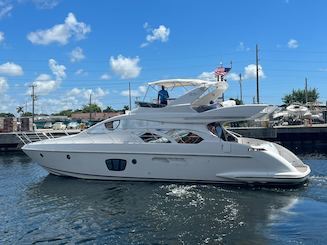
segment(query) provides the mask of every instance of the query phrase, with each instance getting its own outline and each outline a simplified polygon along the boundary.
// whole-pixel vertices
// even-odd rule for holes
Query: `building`
[[[91,113],[91,118],[90,117],[90,113],[81,113],[77,112],[79,113],[72,113],[71,118],[73,120],[78,120],[87,121],[91,119],[92,122],[93,121],[101,121],[105,119],[109,118],[123,114],[125,113],[121,112],[97,112]]]

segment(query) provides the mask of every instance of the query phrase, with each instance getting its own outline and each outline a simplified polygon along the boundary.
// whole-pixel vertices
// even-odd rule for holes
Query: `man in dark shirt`
[[[158,93],[158,103],[162,104],[163,105],[167,105],[167,101],[169,97],[169,95],[167,91],[166,91],[164,86],[162,86],[162,88]]]

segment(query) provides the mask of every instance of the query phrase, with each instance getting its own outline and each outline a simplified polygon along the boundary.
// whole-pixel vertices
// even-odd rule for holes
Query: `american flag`
[[[223,76],[227,74],[231,69],[232,68],[219,67],[217,68],[216,68],[215,72],[215,76],[219,77],[218,76],[220,75]]]

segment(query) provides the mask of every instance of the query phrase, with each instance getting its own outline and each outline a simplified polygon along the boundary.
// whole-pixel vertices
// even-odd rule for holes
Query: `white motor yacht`
[[[278,144],[250,138],[245,138],[224,128],[223,123],[234,121],[241,121],[257,117],[264,111],[267,105],[259,104],[222,106],[217,100],[227,88],[226,81],[211,82],[194,79],[172,79],[148,83],[149,87],[164,86],[168,89],[194,86],[179,98],[169,101],[168,106],[161,106],[156,103],[138,102],[138,107],[126,114],[107,119],[76,135],[46,140],[28,144],[23,147],[24,152],[37,162],[50,173],[62,176],[69,176],[86,179],[111,180],[191,182],[241,184],[268,184],[295,185],[303,183],[308,177],[311,169],[291,152]]]

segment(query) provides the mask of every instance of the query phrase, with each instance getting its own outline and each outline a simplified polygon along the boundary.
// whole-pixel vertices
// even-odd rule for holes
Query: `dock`
[[[287,126],[278,126],[269,128],[261,127],[244,127],[230,128],[228,129],[239,134],[245,137],[254,138],[265,140],[277,143],[282,145],[293,152],[298,154],[315,153],[327,154],[327,124],[314,124],[310,126],[301,125]]]

